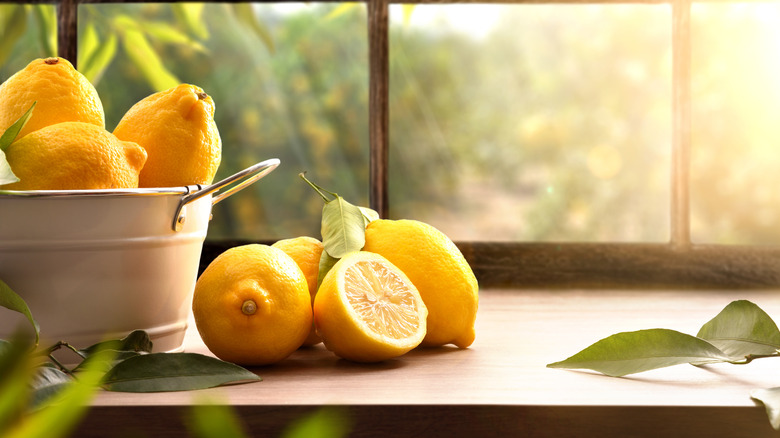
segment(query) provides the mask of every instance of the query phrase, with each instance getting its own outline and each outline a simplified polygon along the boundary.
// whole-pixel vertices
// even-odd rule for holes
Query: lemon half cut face
[[[420,344],[426,333],[427,309],[416,288],[404,273],[380,255],[366,252],[356,252],[343,257],[325,277],[315,298],[314,311],[315,325],[327,348],[342,358],[360,362],[377,362],[402,355]]]

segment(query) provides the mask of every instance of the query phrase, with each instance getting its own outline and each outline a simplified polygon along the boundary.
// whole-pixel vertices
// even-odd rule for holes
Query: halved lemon
[[[419,345],[426,334],[427,309],[416,288],[404,273],[382,256],[367,252],[356,252],[347,255],[337,262],[324,278],[315,298],[313,313],[316,328],[326,347],[342,358],[359,362],[377,362],[402,355]]]

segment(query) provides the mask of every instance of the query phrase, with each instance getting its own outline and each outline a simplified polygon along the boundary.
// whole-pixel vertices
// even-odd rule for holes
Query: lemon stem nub
[[[244,301],[241,308],[242,313],[246,315],[253,315],[257,310],[257,305],[254,300],[249,299],[249,300]]]
[[[200,92],[196,94],[198,95],[199,100],[203,100],[207,98],[209,96],[204,92]]]
[[[49,65],[53,65],[58,63],[59,61],[59,59],[55,57],[50,57],[45,59],[44,58],[44,63]]]

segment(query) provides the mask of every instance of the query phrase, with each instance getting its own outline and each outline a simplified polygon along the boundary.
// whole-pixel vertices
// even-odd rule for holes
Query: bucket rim
[[[61,190],[31,190],[27,191],[9,190],[0,190],[0,199],[21,198],[48,198],[71,197],[97,197],[118,196],[122,197],[131,196],[142,196],[185,195],[192,192],[201,190],[203,186],[199,185],[194,185],[190,186],[149,188],[104,189]]]

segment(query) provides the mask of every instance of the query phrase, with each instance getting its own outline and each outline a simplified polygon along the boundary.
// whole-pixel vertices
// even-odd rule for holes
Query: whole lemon
[[[36,130],[12,143],[5,152],[8,163],[20,181],[0,187],[7,190],[64,190],[137,188],[139,173],[146,160],[146,151],[136,143],[121,141],[103,128],[93,124],[78,122],[62,122]]]
[[[259,244],[250,244],[232,248],[222,253],[211,262],[196,282],[192,306],[197,329],[203,341],[212,353],[223,360],[247,366],[267,365],[281,361],[301,346],[309,333],[312,322],[312,307],[306,280],[298,265],[289,256],[279,249]]]
[[[199,87],[188,84],[181,84],[173,88],[153,94],[139,101],[128,110],[113,131],[116,136],[122,140],[135,142],[145,148],[148,154],[148,161],[141,173],[139,183],[139,187],[168,187],[198,184],[211,184],[221,161],[221,140],[214,118],[215,107],[213,100]]]
[[[406,274],[419,291],[428,310],[427,334],[421,345],[428,346],[436,346],[452,343],[461,348],[470,346],[475,338],[474,326],[478,307],[478,284],[471,268],[456,245],[443,233],[429,224],[413,220],[374,220],[366,228],[366,243],[363,250],[381,254]]]
[[[298,265],[306,278],[311,299],[312,305],[317,291],[320,258],[323,251],[323,245],[321,241],[315,238],[307,236],[301,236],[293,238],[280,240],[270,246],[280,249],[290,256]],[[310,346],[315,345],[321,342],[321,338],[317,334],[313,323],[310,332],[303,344],[305,346]]]
[[[426,323],[427,309],[418,291],[404,273],[386,259],[378,254],[361,251],[347,254],[336,263],[324,278],[315,298],[314,317],[316,327],[326,347],[340,357],[357,362],[378,362],[402,355],[419,345],[426,333]]]
[[[37,102],[30,119],[16,137],[18,139],[29,133],[47,126],[68,121],[90,123],[105,129],[105,117],[102,103],[94,86],[64,58],[51,57],[32,61],[23,69],[17,72],[0,85],[0,133],[4,132],[26,112],[34,102]]]

